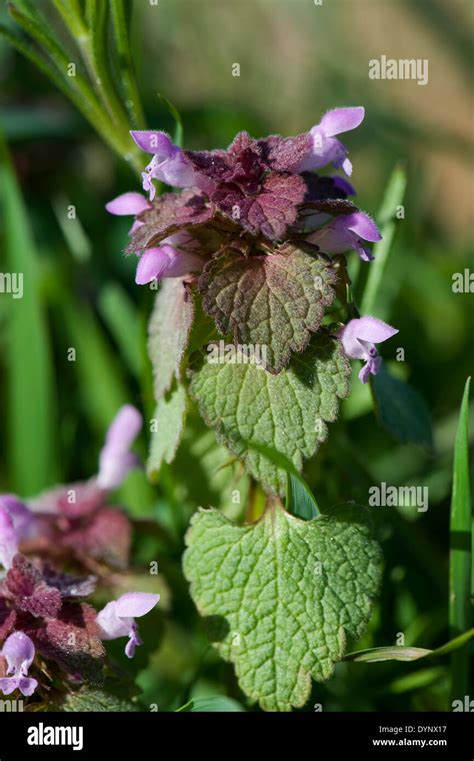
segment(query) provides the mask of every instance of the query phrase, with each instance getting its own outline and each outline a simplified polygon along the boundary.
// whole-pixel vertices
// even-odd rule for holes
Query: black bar
[[[233,757],[241,749],[247,759],[262,751],[267,759],[269,753],[275,751],[282,755],[286,749],[312,760],[327,754],[345,758],[448,758],[457,761],[474,761],[474,721],[471,713],[319,713],[267,714],[258,712],[236,713],[152,713],[0,713],[0,761],[20,761],[25,758],[89,759],[102,758],[106,761],[125,759],[133,761],[173,754],[181,756],[187,751],[195,758],[197,753],[205,753],[210,758],[225,758],[231,752]],[[58,742],[65,740],[83,746],[74,751],[71,745],[46,745],[50,738]],[[30,741],[43,740],[43,745],[28,744],[28,737]]]

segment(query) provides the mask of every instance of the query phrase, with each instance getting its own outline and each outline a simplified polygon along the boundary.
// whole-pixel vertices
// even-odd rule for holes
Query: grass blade
[[[130,48],[127,26],[123,0],[111,0],[111,12],[115,37],[115,41],[120,71],[120,78],[125,94],[125,102],[134,128],[145,129],[145,119],[143,111]]]
[[[468,411],[470,379],[468,377],[464,390],[455,442],[450,527],[450,564],[449,587],[449,621],[451,638],[458,636],[470,628],[472,615],[470,599],[471,587],[472,539],[471,525],[472,521],[472,510],[470,486],[468,433]],[[451,662],[451,700],[463,699],[467,693],[469,682],[469,649],[467,645],[452,653]]]
[[[370,266],[364,288],[360,306],[360,313],[364,315],[371,314],[375,311],[379,317],[378,299],[381,285],[387,265],[397,224],[395,214],[398,206],[402,204],[406,186],[406,172],[401,166],[396,166],[389,180],[377,218],[382,236],[382,240],[374,246],[374,255],[375,259]]]
[[[0,197],[5,219],[5,242],[6,260],[9,274],[15,273],[23,277],[23,294],[21,298],[13,298],[13,294],[3,294],[3,298],[8,300],[6,314],[8,325],[8,340],[6,349],[7,381],[8,458],[11,469],[10,488],[25,497],[30,496],[55,482],[58,475],[55,446],[55,400],[52,359],[40,290],[41,286],[40,264],[35,248],[26,211],[4,141],[0,135]]]
[[[445,644],[435,649],[428,649],[415,647],[393,646],[372,648],[364,650],[356,651],[346,654],[343,660],[348,661],[371,663],[390,660],[405,661],[412,661],[435,656],[438,657],[455,651],[467,644],[474,636],[474,630],[473,628]]]

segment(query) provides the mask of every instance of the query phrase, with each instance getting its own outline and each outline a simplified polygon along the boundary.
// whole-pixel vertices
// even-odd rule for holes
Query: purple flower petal
[[[131,131],[130,133],[135,143],[142,151],[153,154],[158,154],[163,158],[168,158],[172,156],[175,147],[170,137],[164,131],[148,130],[143,131]]]
[[[183,152],[179,147],[175,146],[175,152],[172,156],[164,158],[156,153],[145,171],[146,177],[144,177],[144,188],[149,187],[150,179],[157,179],[169,185],[176,187],[191,187],[198,184],[198,179],[190,163]]]
[[[362,383],[367,383],[369,379],[370,374],[375,375],[379,372],[382,362],[382,358],[378,355],[377,356],[371,357],[364,365],[359,372],[358,376]]]
[[[142,645],[142,641],[138,633],[138,629],[135,625],[130,633],[128,642],[126,644],[125,648],[125,652],[126,656],[130,659],[134,657],[136,646]]]
[[[142,179],[142,186],[145,191],[149,193],[149,200],[152,201],[154,200],[156,193],[156,189],[152,181],[152,176],[150,172],[150,165],[148,165],[147,170],[141,173]]]
[[[362,383],[367,383],[370,374],[376,375],[379,371],[383,360],[378,354],[375,344],[382,342],[399,332],[398,330],[378,319],[370,316],[365,316],[357,319],[350,320],[348,324],[341,329],[338,334],[345,353],[349,358],[366,360],[359,374],[359,378]]]
[[[31,510],[13,494],[0,495],[0,507],[4,507],[7,511],[12,519],[14,529],[16,533],[18,540],[22,540],[30,537],[32,528],[35,522],[35,518]]]
[[[361,369],[358,375],[359,380],[364,384],[368,382],[370,375],[370,366],[369,362],[366,362]]]
[[[36,679],[27,677],[23,677],[18,680],[20,684],[18,684],[20,691],[23,695],[28,697],[31,696],[36,689],[38,685],[38,681]]]
[[[137,458],[128,450],[141,429],[143,419],[137,409],[130,405],[125,405],[119,411],[107,432],[105,445],[101,451],[99,459],[99,473],[96,481],[101,489],[110,489],[119,486],[131,468],[137,464]]]
[[[33,642],[27,635],[20,631],[16,631],[8,637],[3,646],[1,654],[7,661],[7,674],[15,673],[15,675],[20,674],[25,677],[35,655],[35,648]]]
[[[191,253],[177,249],[168,242],[179,236],[171,236],[162,243],[159,247],[148,249],[141,255],[137,268],[135,282],[141,285],[163,278],[180,277],[191,272],[197,272],[201,270],[204,264],[204,260],[200,257]]]
[[[317,244],[324,253],[342,253],[352,249],[356,250],[360,257],[365,260],[373,259],[371,252],[363,245],[363,240],[376,241],[382,239],[377,227],[367,214],[363,212],[355,212],[348,215],[340,215],[332,220],[329,224],[308,236],[308,241]]]
[[[116,601],[111,601],[98,613],[96,621],[100,631],[100,637],[104,640],[110,640],[129,635],[133,622],[123,620],[117,616],[116,609]]]
[[[150,205],[147,199],[141,194],[137,192],[128,192],[119,196],[107,203],[105,207],[108,212],[115,215],[136,215],[148,208]]]
[[[357,329],[359,321],[358,318],[350,321],[339,331],[338,336],[342,343],[345,354],[352,359],[367,359],[367,352],[366,347],[362,344],[360,342],[357,335]]]
[[[13,520],[8,510],[4,507],[0,506],[0,564],[8,569],[12,566],[13,559],[18,550],[18,539],[17,534],[14,528]]]
[[[353,333],[361,340],[373,343],[380,343],[388,339],[399,332],[399,331],[388,324],[377,318],[370,316],[366,316],[350,321],[349,325],[351,325]]]
[[[380,241],[382,237],[374,221],[365,213],[360,211],[343,217],[337,218],[343,220],[347,228],[356,234],[361,238],[370,242],[375,242]]]
[[[19,685],[19,678],[15,677],[5,677],[0,679],[0,691],[5,695],[9,695],[14,692],[14,690],[18,689]]]
[[[120,409],[109,427],[106,436],[106,446],[116,450],[127,450],[139,433],[142,426],[142,417],[138,410],[131,405],[123,405]]]
[[[352,184],[348,182],[345,178],[338,176],[333,176],[332,178],[334,185],[344,192],[347,195],[356,195],[356,192]]]
[[[190,187],[197,184],[198,178],[190,162],[180,147],[174,144],[168,135],[161,131],[132,131],[130,134],[136,143],[143,151],[153,154],[153,158],[142,175],[143,181],[143,188],[150,193],[150,199],[154,199],[155,191],[152,180],[157,179],[167,184],[177,187]]]
[[[96,620],[99,627],[101,639],[108,640],[128,636],[129,640],[125,647],[125,652],[128,658],[133,658],[136,646],[142,644],[134,618],[143,616],[150,612],[160,599],[158,594],[134,592],[122,595],[118,600],[110,602],[99,613]]]
[[[200,257],[194,254],[174,249],[173,253],[170,256],[169,266],[168,267],[163,275],[164,278],[169,278],[180,277],[193,272],[200,272],[203,268],[204,264],[204,260]]]
[[[135,280],[136,284],[143,285],[151,282],[154,280],[160,280],[169,265],[169,257],[167,251],[170,247],[165,244],[158,247],[145,250],[138,262]]]
[[[347,149],[334,135],[353,129],[359,125],[364,117],[364,107],[359,107],[335,109],[327,112],[322,118],[319,124],[315,125],[310,131],[312,150],[305,155],[292,170],[298,172],[315,170],[331,163],[337,168],[341,167],[349,177],[352,173],[352,165],[347,156]]]
[[[360,125],[363,120],[365,115],[365,111],[364,107],[343,107],[328,111],[322,118],[319,125],[327,136],[333,136],[354,129]]]
[[[368,247],[363,245],[358,240],[354,242],[354,249],[359,256],[362,261],[369,262],[374,261],[374,257],[372,253]]]
[[[116,602],[116,606],[115,610],[117,615],[121,618],[136,618],[145,615],[153,609],[158,602],[160,598],[159,594],[136,592],[132,592],[123,594]]]
[[[129,235],[133,235],[134,232],[144,225],[144,222],[138,219],[135,219],[133,223],[131,229],[130,227]]]

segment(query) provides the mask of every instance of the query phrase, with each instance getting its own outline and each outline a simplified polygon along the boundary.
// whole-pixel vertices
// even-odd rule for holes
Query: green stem
[[[120,74],[120,79],[123,85],[125,94],[127,108],[134,127],[141,129],[145,128],[146,124],[136,79],[127,30],[123,0],[110,0],[115,40],[118,57],[118,66]]]
[[[93,81],[97,94],[93,90],[89,82],[80,71],[74,70],[74,76],[69,76],[69,68],[72,62],[63,47],[50,32],[45,20],[28,0],[20,0],[21,13],[15,6],[10,6],[10,13],[17,24],[35,40],[42,49],[43,56],[7,28],[1,27],[0,33],[52,80],[61,91],[65,93],[109,146],[129,163],[139,176],[143,166],[142,154],[129,137],[129,117],[114,89],[106,60],[107,8],[106,0],[87,0],[86,8],[88,27],[84,21],[78,1],[52,0],[66,27],[76,43]]]
[[[107,62],[107,18],[108,6],[105,0],[87,0],[86,9],[87,26],[77,41],[94,85],[104,104],[115,126],[127,129],[128,125],[128,117],[116,94],[110,75]]]
[[[52,62],[57,68],[59,76],[64,77],[65,81],[72,90],[76,90],[78,95],[85,100],[84,105],[91,114],[95,113],[95,117],[99,117],[101,113],[101,108],[99,102],[91,90],[89,84],[80,72],[75,71],[74,76],[68,76],[68,67],[73,63],[53,37],[44,28],[39,22],[17,10],[16,6],[10,6],[10,14],[15,22],[25,31],[30,34],[39,45],[49,56]]]
[[[77,0],[53,0],[54,5],[61,16],[66,26],[73,36],[78,40],[87,31],[83,21],[80,7]]]
[[[81,75],[76,73],[76,76],[66,79],[65,71],[60,70],[47,59],[36,51],[33,46],[4,26],[0,24],[0,34],[17,50],[22,54],[51,80],[60,91],[71,100],[78,110],[89,122],[109,146],[119,155],[128,161],[139,176],[143,162],[140,155],[130,153],[129,146],[112,127],[110,121],[104,114],[99,103],[87,83]]]

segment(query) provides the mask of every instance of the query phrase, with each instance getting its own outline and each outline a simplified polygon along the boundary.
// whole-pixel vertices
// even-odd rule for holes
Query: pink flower
[[[145,250],[140,257],[137,268],[135,282],[141,285],[160,280],[163,278],[180,277],[189,273],[201,271],[204,265],[204,259],[193,253],[193,249],[199,248],[199,244],[189,233],[185,231],[176,233],[161,241],[159,246]],[[106,204],[106,210],[115,215],[136,215],[151,207],[147,199],[139,193],[129,192],[121,195]],[[136,219],[129,233],[132,233],[144,223]]]
[[[19,500],[14,495],[8,494],[0,495],[0,563],[7,569],[11,567],[14,555],[18,552],[19,542],[27,537],[34,521],[34,517],[29,509]]]
[[[35,656],[35,648],[33,642],[27,635],[20,631],[16,631],[9,636],[4,643],[1,655],[7,659],[7,675],[12,675],[0,679],[0,690],[6,695],[11,694],[15,689],[19,689],[24,696],[31,696],[39,684],[36,679],[27,677],[28,670]]]
[[[192,166],[181,148],[173,143],[169,136],[163,131],[131,131],[132,138],[141,150],[153,154],[153,158],[142,174],[144,190],[148,191],[152,201],[156,192],[152,180],[157,179],[169,185],[177,187],[191,187],[197,184],[197,177]]]
[[[188,250],[184,250],[176,246],[196,247],[196,243],[187,232],[179,232],[162,241],[158,247],[145,250],[138,263],[135,282],[138,284],[144,284],[164,278],[180,277],[192,272],[198,272],[203,268],[204,259]]]
[[[330,223],[307,236],[308,241],[317,245],[325,253],[342,253],[352,249],[356,251],[362,260],[370,262],[374,258],[369,248],[365,245],[363,241],[376,242],[382,238],[376,225],[370,217],[363,212],[358,211],[351,214],[336,216]]]
[[[151,206],[148,201],[141,193],[135,192],[126,192],[106,204],[106,210],[113,215],[137,215]]]
[[[99,472],[97,478],[97,483],[100,489],[113,489],[120,485],[130,470],[139,463],[137,456],[130,451],[130,447],[140,431],[142,426],[142,418],[137,409],[130,405],[124,405],[119,411],[108,429],[105,444],[99,456]]]
[[[298,172],[316,170],[330,163],[336,168],[342,167],[349,177],[352,173],[352,165],[347,156],[347,148],[334,136],[340,133],[348,131],[358,127],[363,120],[366,110],[362,107],[351,107],[347,108],[338,108],[328,111],[322,118],[319,124],[314,126],[310,131],[312,146],[310,153],[304,157],[293,171]]]
[[[125,647],[126,657],[133,658],[136,646],[142,644],[135,619],[149,613],[159,601],[160,595],[156,594],[136,592],[131,592],[123,595],[115,601],[109,602],[97,616],[97,621],[100,631],[100,635],[103,640],[110,640],[122,637],[128,636],[129,640]]]
[[[338,332],[338,337],[341,341],[344,351],[349,358],[365,360],[365,363],[358,376],[362,383],[367,383],[370,374],[377,375],[382,362],[375,345],[384,341],[396,334],[398,330],[378,319],[371,316],[366,316],[352,320]]]

